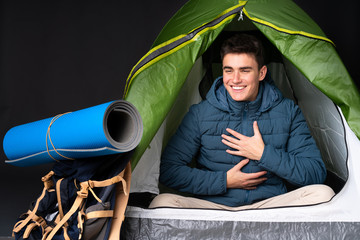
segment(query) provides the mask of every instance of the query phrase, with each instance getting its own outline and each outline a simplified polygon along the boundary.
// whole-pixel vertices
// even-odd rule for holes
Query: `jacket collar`
[[[223,111],[228,112],[233,115],[239,115],[243,114],[244,110],[248,111],[248,115],[255,115],[257,116],[266,111],[280,102],[283,97],[280,91],[273,83],[270,77],[266,76],[268,77],[259,83],[259,93],[255,101],[248,102],[248,101],[243,102],[239,102],[235,101],[231,98],[223,84],[222,77],[217,78],[211,88],[207,96],[207,100],[215,107]]]

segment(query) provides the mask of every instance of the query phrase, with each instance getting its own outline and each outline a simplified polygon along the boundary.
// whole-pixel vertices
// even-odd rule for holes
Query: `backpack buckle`
[[[80,189],[77,193],[78,196],[85,199],[86,198],[88,197],[88,191],[89,187],[88,182],[81,182],[80,185],[81,188]]]
[[[48,189],[52,188],[54,185],[54,184],[51,178],[52,178],[52,177],[55,173],[52,171],[51,171],[46,175],[41,178],[42,182],[43,180],[44,186],[47,190]]]

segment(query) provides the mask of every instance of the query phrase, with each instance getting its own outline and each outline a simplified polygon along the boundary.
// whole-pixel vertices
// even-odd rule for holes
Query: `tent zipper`
[[[134,66],[129,75],[126,82],[124,93],[124,99],[126,96],[132,81],[138,73],[142,71],[144,67],[149,67],[146,65],[151,65],[161,59],[161,56],[169,52],[182,45],[181,49],[194,39],[200,34],[201,35],[204,30],[212,28],[219,24],[226,19],[231,16],[236,16],[240,11],[241,13],[244,6],[245,5],[241,5],[229,11],[215,19],[195,29],[182,37],[176,37],[166,42],[163,46],[161,44],[153,48]]]

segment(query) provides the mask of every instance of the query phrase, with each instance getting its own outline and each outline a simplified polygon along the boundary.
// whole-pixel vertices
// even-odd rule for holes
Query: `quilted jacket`
[[[239,206],[249,204],[287,192],[284,180],[298,186],[323,183],[326,176],[326,169],[316,144],[311,135],[300,109],[292,100],[284,98],[277,87],[267,80],[260,82],[259,93],[256,100],[251,102],[236,102],[230,96],[223,85],[222,78],[218,78],[214,83],[205,100],[191,107],[176,132],[167,145],[162,156],[160,168],[160,182],[167,186],[183,192],[195,194],[196,197],[229,206]],[[237,189],[226,189],[226,172],[245,158],[226,153],[227,146],[222,143],[221,134],[228,134],[225,129],[230,128],[246,136],[253,136],[253,121],[257,121],[265,146],[264,151],[260,161],[252,160],[240,170],[244,172],[251,173],[266,170],[267,180],[253,190]],[[195,157],[197,166],[190,168],[189,164]]]

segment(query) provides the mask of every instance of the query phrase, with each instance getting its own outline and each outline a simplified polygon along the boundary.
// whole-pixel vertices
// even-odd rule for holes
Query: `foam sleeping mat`
[[[128,152],[134,149],[139,143],[142,137],[143,127],[141,117],[136,108],[129,102],[122,100],[118,100],[76,111],[58,115],[53,117],[13,127],[6,134],[3,141],[3,145],[4,151],[8,159],[6,162],[12,165],[24,167],[54,162],[54,161],[74,159]]]

